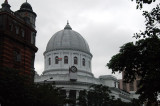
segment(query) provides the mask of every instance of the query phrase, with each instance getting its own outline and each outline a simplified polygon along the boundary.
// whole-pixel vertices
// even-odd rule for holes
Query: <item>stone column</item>
[[[69,99],[69,90],[66,90],[66,98]],[[69,104],[66,104],[66,106],[69,106]]]
[[[76,93],[76,104],[78,104],[79,100],[77,100],[79,97],[79,92],[81,91],[77,90]]]

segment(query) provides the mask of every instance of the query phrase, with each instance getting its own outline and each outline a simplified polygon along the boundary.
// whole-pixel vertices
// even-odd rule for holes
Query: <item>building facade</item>
[[[130,93],[132,98],[138,99],[139,95],[140,94],[136,94],[137,89],[138,91],[139,86],[138,86],[140,82],[140,77],[137,76],[135,80],[131,83],[128,83],[124,82],[124,72],[122,72],[122,79],[119,80],[119,88]]]
[[[37,15],[36,14],[32,9],[31,5],[27,2],[23,3],[18,11],[13,12],[10,8],[11,7],[8,2],[9,1],[5,0],[3,4],[2,3],[2,7],[0,10],[0,67],[5,67],[13,69],[16,69],[22,71],[19,73],[22,73],[30,77],[32,81],[34,78],[34,65],[35,53],[36,53],[38,49],[35,45],[36,34],[37,32],[35,28],[35,20]]]
[[[70,97],[71,94],[73,94],[75,99],[79,96],[79,91],[84,90],[89,90],[89,87],[94,84],[101,84],[107,86],[108,86],[111,91],[111,95],[115,96],[116,99],[120,97],[122,101],[129,102],[131,101],[130,94],[119,89],[118,86],[118,81],[114,76],[110,75],[103,75],[98,78],[95,78],[92,72],[91,66],[92,55],[90,51],[89,46],[85,39],[77,32],[73,30],[72,29],[68,22],[67,24],[64,28],[64,29],[57,32],[52,36],[47,45],[46,49],[44,53],[44,71],[42,75],[36,75],[35,78],[35,83],[55,83],[56,87],[60,87],[64,90],[67,97]]]

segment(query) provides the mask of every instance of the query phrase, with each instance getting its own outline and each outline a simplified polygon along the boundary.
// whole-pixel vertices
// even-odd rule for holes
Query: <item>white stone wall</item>
[[[98,78],[101,80],[102,84],[109,87],[113,87],[118,88],[118,80],[116,79],[117,78],[111,75],[103,75]]]
[[[68,71],[67,72],[65,71],[69,69],[69,67],[74,66],[76,66],[78,70],[79,70],[81,71],[77,73],[80,75],[88,76],[92,76],[90,75],[92,72],[91,71],[91,62],[92,56],[86,53],[78,51],[70,50],[57,50],[55,51],[51,51],[47,53],[44,54],[44,60],[45,60],[44,64],[45,68],[44,66],[45,69],[44,74],[60,74],[60,73],[62,74],[66,74],[70,71]],[[60,58],[62,58],[61,62],[60,60],[58,64],[55,64],[55,58],[57,55]],[[68,56],[68,64],[64,64],[64,56]],[[74,57],[77,57],[78,59],[78,64],[74,64]],[[83,57],[85,60],[85,66],[82,65],[82,61]],[[48,59],[51,58],[51,63],[49,66]],[[57,69],[57,71],[61,70],[61,72],[56,72]],[[48,73],[47,72],[47,71],[51,71]],[[53,70],[55,71],[52,72],[52,70]],[[91,73],[89,74],[87,74],[87,73]],[[87,72],[85,73],[82,72]]]
[[[100,84],[104,85],[109,86],[109,88],[111,91],[111,95],[115,97],[115,99],[121,98],[120,99],[125,102],[130,102],[131,98],[134,98],[128,93],[123,91],[118,88],[112,87],[114,82],[115,82],[114,76],[112,80],[110,79],[111,80],[104,79],[106,80],[93,77],[84,76],[78,75],[77,77],[77,81],[72,84],[66,84],[70,82],[70,79],[68,74],[64,75],[65,74],[54,74],[56,75],[49,74],[51,75],[47,74],[49,75],[36,76],[35,78],[35,82],[37,83],[39,82],[43,83],[43,81],[47,81],[47,83],[51,83],[55,81],[56,82],[60,82],[58,81],[65,83],[63,84],[59,84],[55,86],[58,87],[63,87],[63,89],[74,90],[84,90],[84,89],[88,90],[90,85],[93,84]],[[85,83],[86,84],[81,84],[81,83]],[[104,77],[107,78],[107,76]],[[108,77],[111,78],[111,76]],[[53,79],[50,79],[51,78]]]
[[[118,88],[118,82],[113,80],[104,80],[104,85],[106,85],[110,87],[114,87]]]

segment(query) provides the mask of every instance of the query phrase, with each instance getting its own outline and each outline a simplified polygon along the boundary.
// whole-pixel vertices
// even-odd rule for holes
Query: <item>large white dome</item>
[[[77,32],[73,30],[72,29],[68,23],[67,24],[64,29],[64,30],[59,31],[52,36],[47,45],[45,53],[56,50],[74,50],[84,52],[91,55],[90,50],[88,44],[84,38]]]

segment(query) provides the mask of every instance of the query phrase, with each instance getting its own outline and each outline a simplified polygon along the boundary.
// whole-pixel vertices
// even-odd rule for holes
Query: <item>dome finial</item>
[[[69,25],[69,21],[67,19],[67,24],[64,29],[67,29],[72,30],[71,26]]]
[[[8,0],[4,0],[6,1],[4,3],[8,4]]]
[[[69,21],[67,19],[67,25],[69,25]]]

